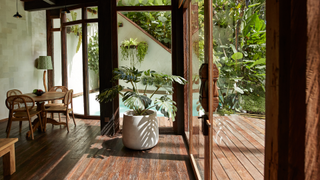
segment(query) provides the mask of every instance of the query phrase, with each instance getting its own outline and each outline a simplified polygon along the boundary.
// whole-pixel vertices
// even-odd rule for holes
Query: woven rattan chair
[[[31,133],[32,139],[34,139],[34,137],[32,127],[31,118],[37,115],[39,119],[41,128],[42,129],[41,115],[41,111],[38,111],[34,109],[35,105],[35,101],[30,97],[25,95],[15,95],[13,96],[9,96],[6,100],[6,105],[9,110],[9,115],[8,122],[9,126],[8,127],[7,137],[8,139],[10,133],[11,127],[13,121],[21,121],[19,122],[25,121],[29,121],[29,126]],[[20,128],[19,132],[21,133],[21,125]]]
[[[51,87],[49,90],[49,92],[65,92],[65,94],[68,90],[68,88],[64,86],[53,86],[55,87]],[[61,103],[55,103],[54,101],[50,101],[52,102],[49,102],[49,104],[46,104],[45,107],[47,108],[53,106],[62,106],[65,104]],[[61,117],[59,112],[58,114],[59,118],[59,122],[61,122]],[[54,114],[52,113],[51,112],[51,116],[52,120],[54,118]],[[64,98],[60,99],[56,99],[59,100],[63,100]]]
[[[68,122],[70,118],[69,115],[70,112],[72,112],[73,121],[75,126],[76,126],[76,124],[74,116],[72,100],[73,96],[73,91],[72,89],[68,91],[67,92],[65,96],[63,101],[63,105],[49,106],[45,108],[46,114],[47,116],[47,113],[65,113],[66,115],[66,122],[67,130],[69,133],[69,129]],[[46,129],[46,124],[44,128]]]
[[[16,89],[11,89],[13,90],[9,90],[7,93],[7,98],[14,95],[22,95],[22,92],[20,90]],[[21,120],[19,124],[20,128],[20,132],[21,134],[22,122]],[[10,121],[8,121],[6,129],[6,132],[8,132],[9,122]],[[19,104],[18,105],[19,107]]]

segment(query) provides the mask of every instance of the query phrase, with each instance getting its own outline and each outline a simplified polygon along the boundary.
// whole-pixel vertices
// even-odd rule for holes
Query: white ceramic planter
[[[124,113],[123,119],[122,140],[124,145],[128,148],[136,150],[140,150],[149,149],[153,147],[158,143],[159,137],[159,131],[158,124],[157,115],[156,111],[148,110],[149,115],[143,115],[133,116],[133,111],[128,111]]]

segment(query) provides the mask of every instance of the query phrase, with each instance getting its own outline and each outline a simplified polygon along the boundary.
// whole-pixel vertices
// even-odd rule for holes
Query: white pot
[[[140,150],[149,149],[153,147],[158,143],[159,137],[159,130],[158,126],[157,113],[156,111],[149,110],[147,111],[149,115],[133,115],[133,111],[128,111],[124,113],[123,119],[122,140],[124,145],[128,148],[136,150]]]

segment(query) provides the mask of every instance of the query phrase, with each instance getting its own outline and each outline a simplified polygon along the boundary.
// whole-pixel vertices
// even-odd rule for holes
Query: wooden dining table
[[[65,94],[65,92],[47,92],[39,96],[38,96],[32,93],[24,94],[25,95],[29,96],[36,102],[38,111],[41,111],[41,118],[43,126],[41,127],[45,127],[44,125],[45,123],[49,123],[55,125],[65,125],[66,127],[66,122],[59,122],[53,119],[53,117],[49,118],[47,118],[45,110],[45,102],[47,101],[51,101],[60,99],[64,98]],[[34,132],[39,128],[40,124],[40,122],[38,118],[31,123],[33,124],[32,131]],[[31,136],[31,131],[29,130],[26,135],[29,137]],[[45,132],[45,129],[44,130]]]

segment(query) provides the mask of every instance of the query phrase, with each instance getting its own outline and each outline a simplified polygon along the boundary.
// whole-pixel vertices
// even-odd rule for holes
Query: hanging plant
[[[138,62],[140,63],[144,60],[145,56],[147,53],[148,48],[148,44],[144,41],[140,42],[137,46],[137,56],[136,54]]]

